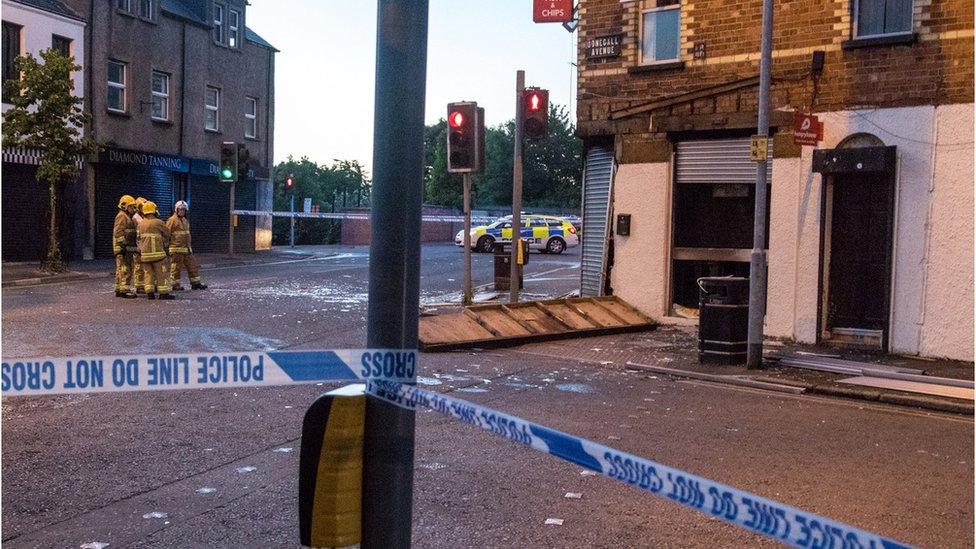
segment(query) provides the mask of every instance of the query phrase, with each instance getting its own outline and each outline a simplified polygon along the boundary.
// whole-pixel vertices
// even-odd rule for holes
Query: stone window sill
[[[629,74],[639,74],[673,70],[679,70],[683,69],[685,65],[684,61],[678,60],[680,61],[633,66],[627,69]]]
[[[127,111],[119,111],[111,109],[106,109],[107,114],[114,116],[125,118],[132,118],[132,115]]]
[[[155,124],[157,124],[165,126],[173,126],[174,122],[171,120],[165,119],[151,118],[151,121]]]
[[[915,33],[906,33],[904,34],[864,38],[855,38],[842,42],[841,46],[843,50],[850,50],[854,49],[875,47],[897,45],[909,45],[914,44],[917,40],[919,36]]]

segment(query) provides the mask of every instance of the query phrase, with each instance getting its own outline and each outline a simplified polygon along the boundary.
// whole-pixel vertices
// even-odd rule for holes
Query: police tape
[[[357,350],[318,350],[173,354],[52,358],[4,358],[0,367],[2,396],[46,395],[55,394],[268,386],[323,382],[354,381],[373,378],[411,383],[415,378],[418,354],[415,350],[361,349]]]
[[[291,217],[301,218],[332,219],[342,220],[346,219],[355,220],[370,220],[370,214],[366,213],[346,212],[300,212],[270,211],[242,210],[233,210],[233,214],[241,216],[266,216],[290,218]],[[421,216],[423,221],[434,222],[442,222],[461,223],[465,220],[463,216],[449,215],[436,215],[426,214]],[[488,224],[496,220],[496,218],[486,217],[472,217],[471,222],[477,224]]]
[[[411,386],[384,380],[367,380],[367,392],[376,397],[410,410],[425,407],[599,473],[637,488],[790,546],[817,549],[895,549],[909,546],[828,518],[817,515],[677,469],[664,465],[463,400]]]

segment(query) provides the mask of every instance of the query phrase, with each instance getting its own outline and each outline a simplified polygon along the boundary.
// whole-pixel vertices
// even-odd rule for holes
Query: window
[[[123,11],[127,12],[131,12],[131,0],[117,0],[116,5],[117,9]]]
[[[66,57],[71,57],[71,52],[70,52],[72,40],[62,36],[56,35],[52,35],[52,49],[53,49]]]
[[[19,79],[19,75],[15,67],[14,61],[21,53],[21,33],[22,27],[15,24],[4,21],[2,23],[2,83],[6,83],[9,80]],[[3,94],[3,101],[7,103],[7,95],[5,91]]]
[[[257,138],[257,99],[249,97],[245,97],[245,137],[252,138]]]
[[[866,37],[910,33],[913,25],[913,0],[855,0],[855,22],[856,36],[860,38]]]
[[[220,91],[217,87],[207,86],[205,94],[205,129],[211,131],[219,131],[219,109]]]
[[[164,121],[169,119],[169,75],[165,73],[157,71],[152,71],[151,91],[152,95],[151,118],[155,120],[162,120]]]
[[[233,48],[239,47],[239,38],[240,16],[240,12],[233,10],[229,10],[228,29],[228,45]]]
[[[213,38],[217,43],[222,44],[224,43],[224,7],[218,4],[214,4]]]
[[[108,63],[107,86],[107,107],[109,111],[125,112],[127,107],[126,96],[126,63],[109,59]]]
[[[659,0],[658,7],[643,12],[641,22],[641,64],[650,64],[673,61],[679,59],[680,29],[680,6],[676,4],[660,6],[664,4],[670,4],[671,2]]]
[[[152,0],[139,0],[139,16],[146,19],[153,19],[153,4]]]

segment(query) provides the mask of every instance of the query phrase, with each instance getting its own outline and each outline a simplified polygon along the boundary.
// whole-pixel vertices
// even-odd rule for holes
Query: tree
[[[72,94],[73,84],[71,73],[81,69],[73,60],[52,49],[40,51],[41,63],[29,53],[15,58],[14,65],[21,75],[19,80],[13,79],[4,83],[4,94],[12,106],[3,116],[2,134],[5,146],[21,147],[39,150],[40,164],[37,171],[37,180],[48,183],[49,191],[49,247],[41,268],[49,272],[61,272],[67,269],[61,254],[57,213],[57,203],[61,185],[72,178],[77,173],[76,162],[77,156],[97,153],[98,147],[91,139],[81,136],[81,130],[91,117],[82,109],[83,99]]]

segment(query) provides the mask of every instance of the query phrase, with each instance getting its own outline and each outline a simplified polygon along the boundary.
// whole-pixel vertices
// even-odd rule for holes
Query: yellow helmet
[[[142,205],[141,210],[143,215],[158,214],[157,206],[154,202],[146,200]]]
[[[137,197],[134,201],[136,204],[140,205],[146,202],[147,200],[146,198],[139,196],[141,197]]]
[[[135,203],[135,199],[130,195],[124,195],[120,197],[118,205],[118,209],[125,209],[129,205]]]

